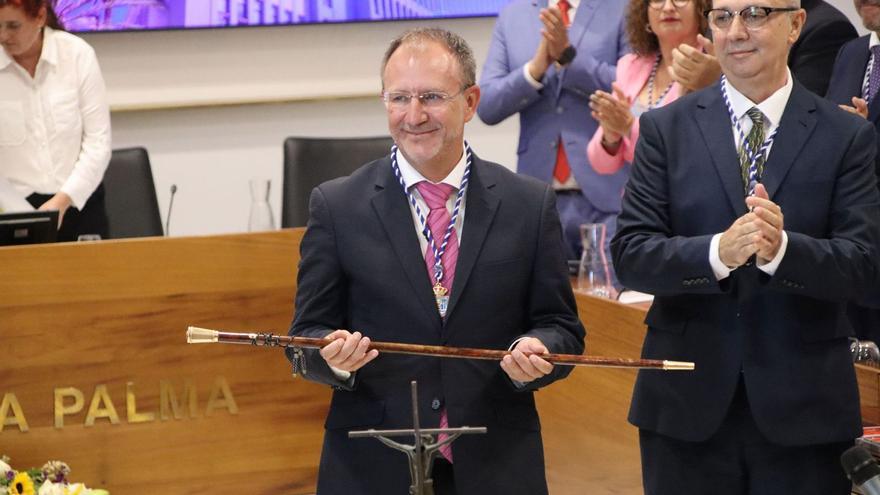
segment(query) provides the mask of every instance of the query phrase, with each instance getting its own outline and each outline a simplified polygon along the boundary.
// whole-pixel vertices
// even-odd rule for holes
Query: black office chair
[[[315,138],[291,137],[284,140],[284,159],[281,227],[306,226],[309,217],[308,204],[312,189],[323,182],[335,178],[349,175],[360,166],[370,161],[389,155],[393,140],[389,137],[337,138]]]
[[[163,235],[163,228],[149,159],[146,149],[139,147],[114,150],[103,180],[105,191],[105,202],[108,220],[109,238],[114,239]]]

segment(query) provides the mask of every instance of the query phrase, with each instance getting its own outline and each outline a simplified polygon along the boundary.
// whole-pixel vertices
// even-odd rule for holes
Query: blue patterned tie
[[[880,45],[876,45],[871,48],[873,61],[868,84],[868,90],[865,96],[866,101],[869,103],[873,100],[880,88]]]

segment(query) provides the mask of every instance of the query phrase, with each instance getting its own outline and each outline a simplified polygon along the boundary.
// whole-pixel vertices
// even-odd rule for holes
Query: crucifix
[[[383,430],[377,430],[373,429],[349,432],[349,438],[364,438],[371,437],[375,438],[387,446],[405,453],[408,457],[412,484],[409,491],[409,495],[434,495],[433,482],[431,478],[432,462],[439,452],[440,447],[447,445],[463,434],[486,434],[486,427],[468,427],[424,429],[420,427],[417,396],[417,381],[411,381],[411,388],[413,419],[413,429]],[[389,438],[402,436],[413,436],[414,444],[406,444],[394,441]],[[434,435],[448,435],[443,440],[435,439]]]

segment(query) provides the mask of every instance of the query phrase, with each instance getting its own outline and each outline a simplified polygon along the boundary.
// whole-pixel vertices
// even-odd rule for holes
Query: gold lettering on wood
[[[187,404],[190,418],[195,418],[197,414],[197,398],[195,388],[190,380],[184,381],[184,387],[180,402],[178,402],[178,396],[176,395],[173,387],[169,381],[163,380],[160,383],[160,419],[164,421],[169,420],[173,416],[174,419],[182,419],[183,413],[181,410],[181,404]]]
[[[109,395],[106,385],[101,384],[97,386],[91,400],[89,410],[87,414],[84,426],[89,427],[94,426],[95,419],[108,418],[111,424],[120,424],[119,416],[113,403]]]
[[[155,412],[144,412],[138,413],[137,408],[135,390],[135,386],[134,382],[127,382],[126,389],[126,395],[127,417],[128,423],[142,423],[155,421]]]
[[[18,400],[14,393],[9,392],[4,394],[2,402],[0,405],[0,418],[2,418],[2,422],[0,422],[0,432],[2,432],[5,426],[18,426],[19,432],[27,432],[29,427],[22,409]],[[9,415],[10,409],[12,413],[11,418]]]
[[[218,376],[213,385],[206,409],[206,416],[211,416],[215,408],[225,407],[230,413],[234,415],[238,414],[238,408],[231,390],[227,381],[223,376]],[[220,395],[224,396],[221,399]]]
[[[59,429],[64,427],[64,416],[68,414],[76,414],[82,410],[84,403],[84,396],[81,390],[74,387],[54,388],[54,426]],[[64,404],[65,397],[72,397],[74,400],[73,404],[66,406]]]

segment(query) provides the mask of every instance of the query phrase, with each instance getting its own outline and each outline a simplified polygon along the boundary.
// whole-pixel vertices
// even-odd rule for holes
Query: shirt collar
[[[58,59],[58,50],[55,32],[52,28],[44,27],[43,44],[40,60],[57,67]]]
[[[581,0],[568,0],[569,5],[570,4],[571,9],[577,9],[579,5],[580,1]],[[549,0],[548,6],[555,6],[558,2],[558,0]]]
[[[880,45],[880,37],[877,32],[873,31],[872,31],[869,38],[869,49],[875,46]]]
[[[765,128],[769,129],[779,123],[789,98],[793,89],[793,79],[790,70],[787,69],[787,83],[758,105],[753,102],[735,88],[725,79],[724,83],[732,107],[737,119],[741,121],[745,118],[747,119],[746,114],[751,107],[757,107],[763,114],[765,118]]]
[[[428,180],[413,167],[406,159],[402,152],[398,149],[396,153],[396,158],[400,172],[407,190],[408,190],[419,182]],[[449,185],[453,187],[457,190],[461,185],[461,181],[466,167],[466,151],[463,151],[461,158],[450,173],[441,182]]]
[[[8,55],[5,49],[0,48],[0,70],[2,70],[9,66],[12,62],[12,58]]]

